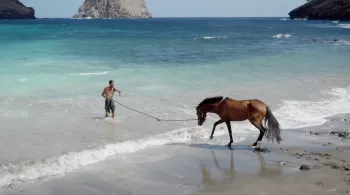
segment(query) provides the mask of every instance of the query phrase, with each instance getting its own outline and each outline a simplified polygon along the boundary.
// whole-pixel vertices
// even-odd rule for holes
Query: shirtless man
[[[102,93],[102,96],[106,98],[105,101],[105,105],[106,115],[104,116],[108,117],[111,110],[112,114],[112,118],[114,118],[115,104],[113,100],[112,101],[114,94],[115,90],[116,91],[120,94],[118,95],[121,96],[121,91],[120,91],[115,88],[114,87],[114,81],[112,80],[109,81],[109,86],[105,87]]]

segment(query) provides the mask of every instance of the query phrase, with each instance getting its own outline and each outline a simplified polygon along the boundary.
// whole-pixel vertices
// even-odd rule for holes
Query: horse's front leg
[[[222,120],[221,118],[220,120],[214,123],[212,131],[210,138],[211,139],[213,139],[213,137],[216,126],[224,122],[223,118]]]
[[[232,142],[233,144],[232,133],[230,121],[225,121],[227,125],[230,138],[230,141],[227,146],[230,147],[231,147]]]

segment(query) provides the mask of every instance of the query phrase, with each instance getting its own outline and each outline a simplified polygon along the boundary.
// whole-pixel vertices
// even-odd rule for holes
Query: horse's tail
[[[267,130],[265,133],[266,138],[270,141],[271,139],[273,143],[274,137],[276,140],[279,144],[282,139],[280,133],[281,131],[279,122],[277,120],[272,113],[272,112],[268,106],[266,108],[267,111],[264,122],[267,129]]]

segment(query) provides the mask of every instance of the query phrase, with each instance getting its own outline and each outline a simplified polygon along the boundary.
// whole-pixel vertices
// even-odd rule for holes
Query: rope
[[[151,118],[155,119],[160,122],[161,121],[187,121],[198,120],[196,119],[178,119],[180,120],[174,119],[161,119],[157,117],[155,117],[146,113],[136,110],[125,105],[113,99],[111,99],[115,102],[124,107],[139,113],[147,116]]]

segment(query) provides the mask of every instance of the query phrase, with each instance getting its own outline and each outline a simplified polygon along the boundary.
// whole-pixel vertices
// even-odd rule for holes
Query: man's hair
[[[111,80],[110,79],[109,84],[110,84],[115,81]]]

